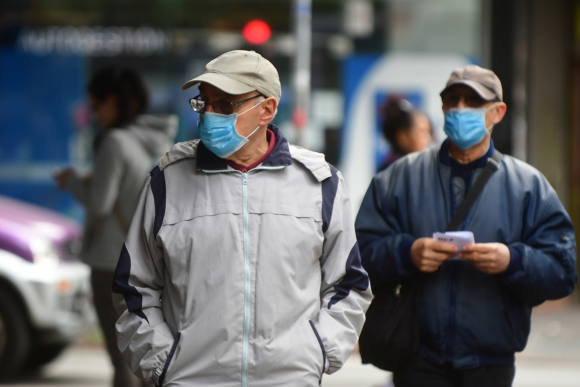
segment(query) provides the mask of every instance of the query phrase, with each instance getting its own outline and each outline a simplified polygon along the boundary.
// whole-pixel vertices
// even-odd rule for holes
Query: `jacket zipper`
[[[242,344],[242,387],[248,387],[248,355],[250,336],[250,321],[251,307],[250,302],[252,293],[251,284],[250,249],[249,211],[248,206],[248,175],[249,171],[246,169],[239,171],[228,169],[223,170],[202,170],[206,173],[217,173],[240,172],[242,175],[242,193],[243,211],[244,233],[244,332]],[[261,169],[266,170],[275,170],[284,169],[284,165],[270,167],[262,165],[251,170],[255,171]]]
[[[249,219],[248,196],[248,170],[244,169],[240,172],[242,173],[243,197],[243,217],[244,239],[244,265],[245,275],[244,316],[243,344],[242,350],[242,387],[248,387],[248,362],[249,340],[251,305],[251,271],[249,247]],[[261,166],[252,170],[266,169],[273,170],[283,169],[283,166],[271,167],[265,167]]]
[[[251,271],[249,251],[249,220],[248,197],[248,192],[247,188],[248,182],[248,170],[245,169],[241,171],[242,177],[243,199],[243,216],[244,238],[244,280],[245,284],[244,299],[244,328],[243,335],[242,358],[242,387],[248,387],[248,376],[247,378],[248,366],[249,336],[251,307],[250,303],[251,299]],[[279,170],[284,168],[284,166],[278,166],[270,167],[259,166],[252,170]],[[206,173],[221,173],[236,172],[235,170],[202,170]]]
[[[248,173],[244,170],[242,173],[243,197],[243,218],[244,240],[244,274],[245,282],[244,305],[244,327],[243,336],[242,359],[242,387],[248,387],[248,377],[247,379],[248,363],[249,331],[250,327],[250,308],[251,286],[250,276],[251,272],[250,268],[249,245],[249,233],[248,194],[247,190],[248,182]]]

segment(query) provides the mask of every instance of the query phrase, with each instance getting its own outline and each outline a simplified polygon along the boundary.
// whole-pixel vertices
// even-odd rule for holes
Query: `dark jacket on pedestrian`
[[[470,262],[459,259],[446,261],[433,273],[429,274],[422,292],[419,315],[421,336],[419,355],[436,364],[451,363],[456,369],[466,369],[486,365],[512,365],[515,352],[524,350],[530,331],[531,308],[547,300],[562,298],[572,292],[577,281],[575,240],[573,225],[554,190],[541,173],[526,163],[505,155],[498,171],[494,173],[470,211],[460,229],[474,232],[476,243],[500,242],[508,246],[512,255],[507,271],[497,275],[488,275],[475,268]],[[412,264],[410,249],[416,238],[431,237],[434,232],[443,232],[463,199],[493,152],[493,142],[485,156],[463,167],[451,159],[445,141],[440,150],[434,149],[408,155],[377,175],[371,183],[356,220],[356,229],[364,268],[368,271],[373,290],[419,275],[419,270]]]

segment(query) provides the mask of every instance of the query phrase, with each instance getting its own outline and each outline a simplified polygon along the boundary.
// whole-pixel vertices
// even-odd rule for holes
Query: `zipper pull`
[[[247,185],[247,173],[243,173],[243,185]]]

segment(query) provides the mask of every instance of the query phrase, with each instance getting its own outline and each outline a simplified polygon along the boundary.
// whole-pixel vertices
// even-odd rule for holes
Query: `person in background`
[[[132,69],[117,67],[107,67],[95,73],[88,85],[88,94],[95,119],[101,127],[94,139],[94,165],[91,175],[83,176],[68,168],[54,176],[60,189],[69,191],[86,209],[82,254],[82,260],[92,268],[91,281],[95,306],[100,326],[104,334],[106,345],[114,367],[114,387],[142,386],[141,382],[128,368],[117,347],[115,324],[118,316],[114,308],[111,297],[111,285],[116,264],[132,218],[137,206],[140,189],[155,161],[172,146],[177,127],[177,118],[173,116],[157,116],[145,114],[149,101],[148,91],[140,75]]]
[[[363,265],[368,272],[373,289],[421,276],[426,278],[422,288],[418,317],[420,336],[418,352],[393,377],[395,386],[466,387],[510,387],[515,375],[515,353],[524,350],[530,331],[532,306],[570,295],[578,281],[574,227],[557,194],[543,175],[533,167],[508,155],[501,157],[498,166],[467,214],[459,230],[474,233],[475,243],[460,250],[453,244],[434,240],[433,233],[444,231],[486,165],[495,152],[491,133],[507,112],[500,81],[492,71],[473,65],[453,71],[441,94],[447,138],[439,148],[408,155],[374,177],[362,204],[355,223]]]
[[[391,95],[382,107],[382,111],[384,118],[382,125],[382,131],[385,138],[390,144],[391,150],[378,170],[378,172],[386,169],[397,160],[410,153],[419,152],[427,148],[433,140],[431,122],[425,114],[415,107],[407,100],[399,96]],[[382,387],[389,387],[393,386],[390,376]]]
[[[432,140],[432,128],[431,123],[427,116],[419,110],[415,108],[408,100],[397,96],[391,96],[383,106],[382,111],[385,118],[382,124],[382,131],[385,138],[389,143],[391,147],[391,151],[379,169],[379,171],[386,169],[395,161],[401,157],[410,153],[421,151],[428,147]]]

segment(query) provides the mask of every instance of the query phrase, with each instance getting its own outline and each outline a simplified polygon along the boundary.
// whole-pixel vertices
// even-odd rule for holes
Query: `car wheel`
[[[8,291],[4,288],[0,288],[0,380],[6,380],[18,375],[23,366],[30,348],[31,333],[29,329],[27,320],[23,310],[20,304],[12,292]]]
[[[50,362],[59,356],[67,346],[67,344],[59,343],[58,344],[38,345],[33,345],[26,361],[24,367],[27,371],[33,372],[44,365]]]

